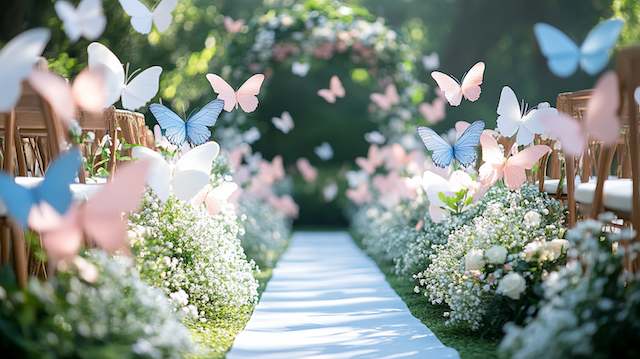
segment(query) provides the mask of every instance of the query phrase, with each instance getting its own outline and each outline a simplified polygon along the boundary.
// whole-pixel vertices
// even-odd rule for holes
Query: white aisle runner
[[[405,304],[388,284],[376,264],[358,249],[346,232],[300,232],[295,234],[291,246],[279,262],[268,285],[245,330],[239,334],[226,358],[272,358],[276,359],[319,358],[459,358],[456,351],[443,345],[432,332],[410,313]]]

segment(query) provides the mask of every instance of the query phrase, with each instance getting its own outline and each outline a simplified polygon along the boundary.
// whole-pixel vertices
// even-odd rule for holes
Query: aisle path
[[[272,358],[276,359],[303,358],[457,358],[458,354],[452,349],[444,346],[427,327],[411,315],[407,307],[388,284],[374,262],[356,247],[346,232],[302,232],[296,234],[290,247],[276,267],[271,280],[245,330],[239,334],[226,358]]]

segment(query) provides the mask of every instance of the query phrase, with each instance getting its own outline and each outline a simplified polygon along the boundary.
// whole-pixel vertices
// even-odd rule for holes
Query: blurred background
[[[592,87],[594,80],[581,72],[567,79],[560,79],[549,72],[534,39],[532,28],[536,22],[547,22],[558,27],[579,43],[600,20],[614,16],[622,17],[626,22],[620,45],[640,39],[640,1],[634,0],[434,0],[352,0],[342,2],[355,8],[362,16],[372,19],[382,17],[415,52],[426,55],[434,52],[439,54],[441,71],[460,77],[478,60],[487,63],[482,95],[477,102],[447,109],[446,119],[433,127],[439,132],[445,132],[457,121],[483,119],[491,129],[495,125],[497,104],[501,87],[508,85],[531,106],[543,101],[554,103],[557,93]],[[271,80],[263,90],[259,110],[247,116],[253,120],[262,135],[253,147],[267,159],[281,153],[288,168],[293,168],[298,157],[307,157],[320,171],[319,182],[336,181],[344,188],[344,172],[354,167],[353,158],[365,155],[368,147],[363,134],[378,128],[369,118],[369,98],[375,79],[370,77],[355,81],[343,81],[349,98],[330,107],[316,95],[317,89],[327,86],[327,79],[335,73],[344,79],[353,78],[353,68],[348,59],[337,56],[320,64],[314,64],[313,69],[306,77],[293,76],[290,66],[273,66]],[[232,52],[231,48],[242,49],[230,40],[249,46],[253,39],[247,36],[230,39],[221,23],[224,16],[248,21],[270,11],[277,0],[181,0],[174,14],[174,22],[170,30],[160,35],[156,32],[143,36],[133,32],[127,17],[117,0],[104,0],[104,6],[109,25],[99,41],[111,48],[124,63],[129,61],[136,69],[158,64],[163,67],[160,97],[179,112],[187,112],[215,96],[203,74],[239,65],[242,54]],[[71,45],[61,29],[62,25],[54,11],[54,0],[3,0],[0,27],[0,43],[4,43],[26,29],[44,25],[61,30],[54,31],[45,55],[54,70],[64,75],[74,75],[86,65],[86,39]],[[296,175],[293,180],[295,198],[302,209],[297,224],[303,226],[345,226],[344,212],[347,205],[343,196],[328,202],[323,199],[320,187],[306,183]],[[296,127],[286,136],[271,126],[271,119],[284,111],[291,112]],[[329,142],[335,151],[332,159],[323,162],[313,151],[322,142]],[[416,64],[418,81],[434,86],[427,70]],[[287,1],[321,8],[324,0]],[[154,118],[145,112],[149,124],[153,126]],[[159,1],[143,0],[150,7]]]

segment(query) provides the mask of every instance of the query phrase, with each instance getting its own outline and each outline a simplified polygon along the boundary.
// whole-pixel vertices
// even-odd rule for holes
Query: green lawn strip
[[[406,304],[412,314],[430,329],[438,338],[444,344],[457,350],[462,359],[477,359],[493,358],[497,357],[497,347],[499,342],[499,338],[491,337],[483,337],[481,332],[474,332],[464,328],[446,325],[443,314],[446,310],[446,306],[438,306],[430,304],[425,297],[414,292],[414,283],[412,279],[405,276],[399,276],[393,273],[393,264],[388,261],[385,261],[372,257],[385,276],[387,281]],[[351,233],[355,243],[363,250],[360,239]]]

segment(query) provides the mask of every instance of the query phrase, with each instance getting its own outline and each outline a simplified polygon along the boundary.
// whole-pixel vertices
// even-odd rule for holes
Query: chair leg
[[[14,258],[14,272],[16,276],[19,286],[26,287],[28,278],[27,258],[26,251],[26,247],[25,238],[23,230],[16,225],[12,223],[11,225],[12,231],[12,236],[13,240],[12,242]]]
[[[568,225],[570,229],[575,226],[577,218],[577,207],[575,197],[575,166],[574,168],[575,161],[573,156],[566,155],[565,159],[566,177],[567,190],[568,216]],[[559,183],[558,188],[562,183],[562,178]]]
[[[0,218],[0,246],[1,256],[0,260],[3,265],[9,265],[11,257],[10,252],[11,247],[10,242],[10,227],[8,222],[6,218]]]

